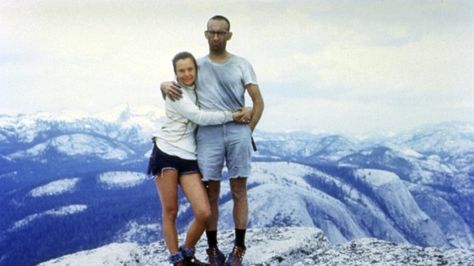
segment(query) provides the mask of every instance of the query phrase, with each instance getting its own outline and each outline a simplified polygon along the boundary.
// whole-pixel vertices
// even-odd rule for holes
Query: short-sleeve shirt
[[[257,84],[256,75],[250,63],[245,59],[236,55],[232,55],[226,62],[221,64],[212,62],[208,56],[204,56],[198,60],[198,77],[197,81],[198,87],[197,91],[200,108],[204,110],[221,111],[232,111],[245,106],[245,87],[249,84]]]

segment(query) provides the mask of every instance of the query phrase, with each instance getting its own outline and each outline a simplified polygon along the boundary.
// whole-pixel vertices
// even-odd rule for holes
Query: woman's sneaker
[[[177,253],[172,254],[168,257],[168,261],[175,266],[186,266],[188,265],[184,257],[181,252],[179,252]]]
[[[241,266],[242,264],[243,258],[245,254],[246,249],[242,247],[236,246],[235,245],[231,253],[229,254],[225,263],[225,266]]]
[[[207,251],[209,264],[211,266],[223,266],[226,258],[225,259],[225,255],[216,247],[212,247],[206,250]]]
[[[183,246],[180,246],[179,249],[184,258],[186,265],[193,266],[208,266],[209,264],[199,261],[195,256],[195,249],[194,247],[190,248],[186,248],[183,244]]]

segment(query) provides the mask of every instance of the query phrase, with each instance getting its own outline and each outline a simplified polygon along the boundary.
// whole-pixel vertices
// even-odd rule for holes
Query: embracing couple
[[[172,265],[241,265],[246,250],[245,237],[248,217],[247,180],[251,171],[252,133],[263,112],[263,100],[258,87],[255,73],[249,62],[243,58],[229,53],[225,46],[232,36],[229,19],[219,15],[208,19],[205,35],[209,46],[209,54],[197,60],[188,52],[178,53],[172,61],[177,83],[173,82],[163,82],[160,87],[165,98],[166,120],[161,129],[153,139],[154,144],[150,160],[148,172],[154,176],[162,206],[163,236],[170,253],[169,260]],[[220,193],[220,184],[224,162],[227,168],[233,202],[233,216],[235,227],[235,238],[233,250],[226,257],[219,249],[217,244],[218,212]],[[187,232],[184,244],[179,246],[176,225],[178,209],[178,185],[180,185],[194,212],[194,219]],[[205,230],[209,247],[207,251],[209,264],[201,262],[194,257],[195,246]],[[253,101],[253,108],[245,107],[245,90]]]

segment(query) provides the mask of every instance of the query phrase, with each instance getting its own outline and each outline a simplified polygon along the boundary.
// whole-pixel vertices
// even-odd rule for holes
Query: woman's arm
[[[193,103],[189,97],[183,94],[183,98],[177,101],[173,101],[167,97],[166,102],[177,112],[184,117],[199,125],[217,125],[232,121],[236,116],[237,118],[237,113],[233,113],[229,111],[205,111],[200,109]]]

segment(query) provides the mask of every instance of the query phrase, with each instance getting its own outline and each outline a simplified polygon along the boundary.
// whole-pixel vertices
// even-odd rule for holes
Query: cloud
[[[339,125],[351,123],[350,129],[358,131],[368,128],[406,126],[427,120],[467,118],[466,112],[471,112],[474,100],[474,55],[470,51],[474,44],[474,4],[468,1],[431,1],[427,2],[381,1],[202,1],[198,2],[184,1],[56,1],[4,1],[0,3],[0,92],[2,96],[0,113],[33,112],[40,110],[56,110],[66,108],[95,111],[124,102],[163,105],[158,88],[160,81],[174,79],[170,60],[175,53],[184,50],[190,51],[198,57],[207,53],[207,44],[203,34],[207,18],[217,14],[223,14],[231,19],[233,38],[228,44],[229,51],[244,56],[253,64],[267,104],[262,124],[270,128],[313,127],[323,129],[337,129]],[[284,122],[269,121],[281,115],[285,117]],[[290,110],[297,114],[296,118],[285,113]],[[317,113],[307,111],[317,105]],[[424,110],[434,110],[434,115]]]
[[[375,101],[397,105],[419,104],[424,103],[438,106],[443,100],[455,104],[467,98],[474,98],[474,79],[472,73],[474,69],[474,56],[469,49],[474,43],[473,20],[467,16],[467,11],[461,6],[442,3],[409,5],[387,3],[387,5],[364,5],[350,6],[344,9],[336,4],[317,8],[309,6],[296,12],[288,12],[272,22],[274,31],[270,34],[280,34],[277,42],[269,42],[269,49],[263,51],[267,59],[259,62],[267,62],[263,67],[263,81],[286,82],[313,88],[313,92],[304,91],[314,97],[325,97],[356,101]],[[300,97],[308,97],[303,92]],[[278,54],[274,51],[285,51]]]

